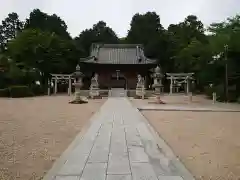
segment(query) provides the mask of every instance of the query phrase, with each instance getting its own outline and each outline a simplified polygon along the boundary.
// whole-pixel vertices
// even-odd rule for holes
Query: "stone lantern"
[[[162,81],[163,75],[159,66],[157,66],[154,71],[155,71],[153,75],[154,81],[153,88],[154,86],[155,92],[156,93],[161,94],[159,93],[163,92],[163,88]]]
[[[154,93],[156,97],[156,102],[154,103],[161,104],[166,104],[162,101],[161,101],[160,97],[161,91],[162,93],[164,88],[162,82],[163,75],[159,66],[157,66],[154,71],[154,73],[152,77],[154,78],[154,82],[153,86],[154,90]]]
[[[80,71],[80,67],[78,64],[76,67],[76,72],[73,73],[73,77],[75,78],[74,88],[75,86],[75,99],[69,103],[76,104],[80,104],[87,103],[87,101],[82,99],[81,94],[81,88],[83,85],[82,80],[84,76],[84,74]]]

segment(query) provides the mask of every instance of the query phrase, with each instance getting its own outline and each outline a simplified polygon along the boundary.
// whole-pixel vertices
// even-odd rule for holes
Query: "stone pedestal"
[[[141,86],[136,87],[136,95],[137,97],[141,97],[145,95],[145,87],[141,85]]]

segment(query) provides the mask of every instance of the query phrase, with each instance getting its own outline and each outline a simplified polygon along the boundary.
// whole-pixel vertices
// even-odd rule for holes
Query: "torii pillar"
[[[188,96],[189,93],[189,76],[187,76],[186,79],[186,92]]]
[[[170,86],[170,94],[173,94],[173,77],[171,75],[170,81],[171,79]]]

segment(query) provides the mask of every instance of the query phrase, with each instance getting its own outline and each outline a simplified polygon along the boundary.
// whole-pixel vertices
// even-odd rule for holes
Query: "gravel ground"
[[[176,154],[195,177],[198,180],[240,180],[240,139],[239,141],[240,133],[240,113],[229,113],[223,112],[219,113],[213,112],[178,112],[170,111],[166,112],[162,111],[142,111],[143,115],[148,119],[150,123],[156,130],[162,138],[166,141]],[[133,100],[134,104],[138,106],[147,105],[149,100]],[[232,107],[239,108],[239,106],[231,104],[225,105],[221,104],[220,107]],[[171,104],[174,104],[174,98],[171,96]],[[180,97],[175,102],[179,104]],[[206,103],[200,103],[199,105],[201,106]],[[196,108],[196,103],[192,105]],[[164,99],[168,102],[167,98]],[[191,104],[187,105],[191,107]]]
[[[88,104],[81,105],[67,104],[72,99],[68,96],[46,97],[25,98],[17,99],[0,99],[0,180],[36,180],[41,179],[44,175],[52,166],[54,162],[62,153],[65,150],[75,137],[87,123],[89,119],[99,108],[105,100],[90,100]]]

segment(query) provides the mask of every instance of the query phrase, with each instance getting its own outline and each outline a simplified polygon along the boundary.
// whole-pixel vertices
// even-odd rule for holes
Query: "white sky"
[[[0,0],[0,21],[4,19],[9,12],[17,12],[22,20],[27,18],[32,10],[38,8],[43,11],[50,14],[56,13],[59,16],[65,21],[68,26],[68,30],[73,37],[78,35],[83,30],[87,28],[91,28],[93,24],[97,23],[100,19],[104,21],[121,37],[125,36],[130,27],[131,18],[136,13],[144,13],[148,11],[156,11],[158,15],[160,15],[162,25],[167,28],[169,24],[176,23],[183,21],[185,17],[191,14],[197,15],[200,20],[206,25],[208,25],[212,22],[221,21],[230,16],[233,16],[240,12],[240,0]]]

